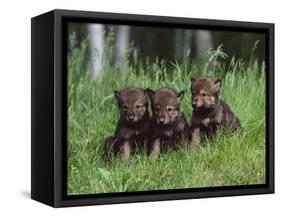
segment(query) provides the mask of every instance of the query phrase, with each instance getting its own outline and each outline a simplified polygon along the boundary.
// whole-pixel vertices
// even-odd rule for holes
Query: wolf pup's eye
[[[127,111],[128,107],[129,106],[123,106],[122,110],[123,109],[125,111]]]
[[[137,105],[136,108],[139,109],[143,107],[142,105]]]
[[[202,93],[201,95],[204,97],[208,95],[207,93]]]
[[[169,107],[167,109],[168,112],[171,112],[173,109]]]

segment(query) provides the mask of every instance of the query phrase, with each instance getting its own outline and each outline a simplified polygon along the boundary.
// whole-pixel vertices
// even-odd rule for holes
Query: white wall
[[[162,202],[130,204],[60,209],[53,209],[29,199],[30,185],[30,18],[41,13],[57,8],[68,9],[146,14],[218,19],[269,22],[276,22],[276,83],[281,82],[280,47],[281,36],[280,23],[280,6],[277,0],[258,1],[232,0],[234,1],[218,0],[207,1],[199,0],[175,0],[171,1],[131,0],[86,0],[82,1],[64,0],[48,0],[42,1],[30,0],[18,1],[1,1],[0,38],[0,100],[0,143],[1,147],[0,156],[0,216],[21,216],[25,215],[34,216],[101,216],[148,216],[152,215],[159,216],[174,216],[179,215],[194,216],[275,216],[280,210],[280,169],[281,159],[280,154],[281,128],[281,117],[280,112],[276,113],[276,195],[246,196],[209,199],[186,200]],[[281,85],[276,85],[276,111],[281,111],[281,104],[278,96],[281,92]]]

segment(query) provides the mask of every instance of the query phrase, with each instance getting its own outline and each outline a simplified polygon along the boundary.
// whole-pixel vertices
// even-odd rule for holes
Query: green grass
[[[136,55],[131,59],[131,64],[124,64],[122,69],[110,66],[109,60],[104,63],[102,76],[94,79],[90,76],[85,65],[85,58],[87,54],[87,46],[84,42],[80,49],[70,45],[68,57],[68,131],[67,188],[68,194],[85,194],[114,192],[137,191],[189,188],[257,184],[265,183],[265,75],[264,64],[260,63],[253,56],[250,63],[247,64],[232,57],[230,64],[223,64],[225,56],[220,48],[214,51],[206,52],[205,65],[168,63],[158,60],[141,62]],[[205,75],[217,78],[221,78],[223,82],[222,96],[239,118],[244,129],[241,135],[231,133],[221,132],[215,137],[204,142],[199,148],[192,152],[181,149],[165,153],[155,160],[150,160],[145,156],[138,154],[133,155],[129,165],[125,165],[116,157],[111,164],[104,162],[101,156],[104,142],[107,137],[113,134],[119,114],[117,108],[116,101],[113,95],[113,90],[119,90],[131,86],[156,88],[164,86],[172,87],[178,90],[185,90],[186,94],[181,107],[190,121],[191,114],[190,78]],[[107,49],[107,55],[110,60],[111,49]],[[208,63],[211,56],[212,64]]]

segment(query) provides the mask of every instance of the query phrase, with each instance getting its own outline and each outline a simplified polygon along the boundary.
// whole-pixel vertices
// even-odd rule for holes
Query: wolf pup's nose
[[[159,117],[159,123],[163,124],[165,122],[165,118],[163,117]]]
[[[135,115],[129,115],[128,118],[130,121],[133,121],[135,117]]]

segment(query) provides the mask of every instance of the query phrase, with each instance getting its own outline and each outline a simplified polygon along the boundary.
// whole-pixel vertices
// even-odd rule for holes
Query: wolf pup
[[[130,88],[120,91],[114,91],[114,94],[117,100],[120,115],[115,132],[113,137],[109,137],[106,141],[105,146],[105,153],[107,157],[112,151],[115,154],[120,153],[123,162],[127,163],[130,157],[131,152],[136,148],[143,148],[146,141],[149,128],[150,120],[148,109],[148,100],[145,89],[135,88]]]
[[[240,121],[234,114],[231,110],[229,106],[220,98],[220,93],[222,81],[220,80],[214,80],[205,76],[200,78],[191,78],[192,105],[193,110],[192,115],[191,127],[192,133],[192,139],[190,144],[190,148],[195,148],[200,142],[200,136],[204,135],[208,136],[215,132],[219,126],[221,127],[235,131],[241,129]]]
[[[186,131],[188,130],[189,126],[184,114],[181,110],[181,102],[184,95],[184,90],[178,93],[176,90],[168,88],[161,88],[156,90],[146,89],[148,95],[150,99],[152,109],[151,130],[149,137],[148,144],[148,153],[152,159],[158,155],[162,149],[171,148],[176,148],[177,144],[181,142],[186,146],[187,142]]]

